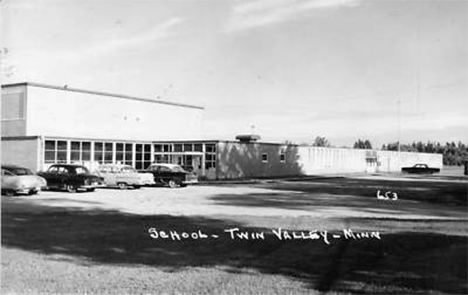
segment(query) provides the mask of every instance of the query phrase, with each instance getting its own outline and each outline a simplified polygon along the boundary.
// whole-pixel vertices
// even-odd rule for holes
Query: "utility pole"
[[[397,100],[397,147],[398,165],[398,169],[401,169],[400,164],[401,163],[400,158],[401,147],[400,143],[401,137],[401,101],[399,97]]]

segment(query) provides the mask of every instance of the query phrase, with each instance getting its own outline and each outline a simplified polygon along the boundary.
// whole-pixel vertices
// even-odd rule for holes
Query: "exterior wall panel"
[[[109,96],[33,86],[28,86],[28,104],[27,109],[28,115],[26,135],[44,135],[52,137],[91,138],[99,138],[111,140],[130,140],[141,141],[185,139],[194,139],[201,138],[203,109],[199,108],[165,104]]]
[[[26,167],[30,169],[35,172],[39,171],[41,169],[40,165],[41,159],[39,158],[40,154],[39,147],[40,149],[40,142],[39,138],[26,138],[20,139],[6,140],[2,139],[1,144],[1,150],[2,164],[11,164]]]
[[[219,156],[217,168],[217,178],[222,179],[233,178],[268,177],[274,177],[300,175],[301,169],[298,160],[297,146],[255,143],[218,142],[218,152]],[[284,162],[281,161],[280,154],[284,152],[285,158]],[[262,160],[262,154],[267,155],[267,161]]]
[[[2,88],[1,115],[1,136],[26,136],[26,112],[27,98],[26,87],[22,85],[19,86],[12,87],[6,88]]]

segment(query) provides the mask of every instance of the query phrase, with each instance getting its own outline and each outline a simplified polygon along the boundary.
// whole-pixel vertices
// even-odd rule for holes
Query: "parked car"
[[[65,164],[54,164],[45,172],[41,172],[37,174],[41,176],[46,179],[48,184],[48,188],[60,189],[64,189],[70,192],[75,192],[78,190],[94,191],[97,187],[101,187],[105,186],[103,178],[96,175],[91,174],[87,168],[83,166],[79,165]]]
[[[431,168],[426,164],[415,164],[414,166],[410,167],[404,167],[400,170],[403,172],[417,174],[431,174],[440,172],[440,169],[438,168]]]
[[[185,170],[180,166],[175,164],[166,164],[160,163],[151,165],[145,170],[139,170],[138,173],[150,173],[154,176],[154,181],[158,184],[168,186],[172,188],[184,186],[191,184],[197,183],[198,179],[195,173],[192,173]]]
[[[38,193],[42,189],[47,188],[47,183],[45,179],[39,176],[35,175],[32,171],[27,168],[22,167],[13,165],[5,165],[1,167],[1,193],[8,196],[13,196],[17,194],[24,194],[33,195]]]
[[[152,174],[147,173],[145,174],[139,174],[133,167],[128,165],[114,164],[107,164],[101,165],[98,169],[99,175],[104,178],[105,186],[112,187],[117,187],[121,189],[125,189],[131,187],[138,189],[144,185],[155,185]]]

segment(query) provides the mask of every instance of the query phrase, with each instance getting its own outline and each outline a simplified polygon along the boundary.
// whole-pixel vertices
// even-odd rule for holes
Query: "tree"
[[[419,142],[414,142],[411,144],[400,144],[400,150],[402,151],[430,153],[438,153],[443,155],[443,165],[456,165],[458,166],[463,165],[463,161],[468,158],[468,146],[460,141],[458,143],[452,142],[447,142],[443,145],[438,142],[432,142],[428,141],[427,143]],[[398,151],[398,143],[390,143],[382,145],[382,150]]]
[[[356,149],[372,149],[372,145],[369,140],[365,140],[357,139],[359,140],[355,142],[353,147]]]
[[[312,146],[323,147],[331,147],[331,145],[329,141],[325,137],[317,136],[314,141],[312,145]]]

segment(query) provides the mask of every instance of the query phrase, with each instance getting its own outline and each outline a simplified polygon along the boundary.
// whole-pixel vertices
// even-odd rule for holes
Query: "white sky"
[[[401,141],[425,140],[448,141],[457,140],[468,141],[468,1],[304,0],[214,1],[90,1],[2,0],[1,5],[1,47],[6,48],[2,68],[2,84],[27,81],[95,90],[201,105],[206,109],[205,129],[206,139],[233,139],[237,133],[250,133],[252,124],[265,141],[312,142],[317,135],[324,136],[337,146],[351,146],[359,138],[368,139],[378,147],[383,143],[398,140],[398,100],[401,100]]]

